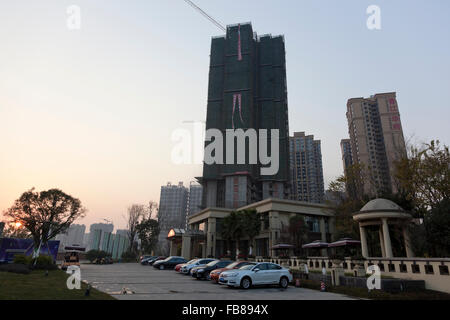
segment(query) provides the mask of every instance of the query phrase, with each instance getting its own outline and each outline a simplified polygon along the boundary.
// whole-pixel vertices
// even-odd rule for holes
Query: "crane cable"
[[[209,15],[194,3],[192,1],[188,0],[183,0],[187,3],[192,7],[199,12],[205,17],[209,20],[220,29],[224,32],[226,32],[226,28],[224,26]]]

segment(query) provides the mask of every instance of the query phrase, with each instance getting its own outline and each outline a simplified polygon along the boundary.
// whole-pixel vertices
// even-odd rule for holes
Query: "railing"
[[[359,264],[363,264],[366,270],[371,265],[377,265],[380,269],[382,275],[400,279],[411,280],[424,280],[427,289],[450,293],[450,258],[379,258],[371,257],[362,261],[346,258],[342,261],[341,265],[346,273],[353,273],[356,268]],[[256,262],[268,262],[275,263],[293,269],[300,269],[305,263],[311,271],[320,271],[324,268],[329,272],[333,267],[333,260],[327,257],[309,257],[306,259],[301,259],[296,257],[284,258],[279,257],[271,258],[256,257]]]

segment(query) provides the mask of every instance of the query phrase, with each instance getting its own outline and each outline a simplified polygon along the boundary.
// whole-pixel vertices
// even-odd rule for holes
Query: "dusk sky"
[[[89,225],[105,218],[113,220],[116,228],[124,228],[126,208],[134,203],[159,202],[160,187],[168,182],[183,181],[187,185],[203,172],[200,165],[175,165],[171,163],[172,133],[177,128],[191,129],[187,121],[205,121],[206,114],[210,45],[212,36],[223,35],[220,30],[181,0],[154,1],[150,0],[51,0],[30,1],[16,0],[0,2],[0,180],[0,212],[8,208],[26,190],[34,187],[39,191],[57,187],[79,199],[88,210],[87,217],[76,222]],[[286,35],[290,131],[304,131],[322,141],[323,162],[325,185],[343,172],[339,141],[348,137],[346,102],[351,97],[368,97],[376,93],[396,91],[405,137],[417,142],[439,139],[450,145],[450,28],[449,24],[450,4],[448,0],[417,1],[409,0],[280,1],[258,0],[225,1],[195,0],[197,4],[223,24],[251,22],[257,34]],[[381,9],[381,30],[369,30],[366,25],[368,5],[378,5]],[[70,4],[81,7],[81,30],[68,30],[66,23]]]

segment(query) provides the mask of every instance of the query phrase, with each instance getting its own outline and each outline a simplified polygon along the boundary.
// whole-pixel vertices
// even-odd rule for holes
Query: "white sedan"
[[[248,289],[253,285],[272,285],[276,284],[283,288],[288,288],[289,283],[293,281],[293,277],[289,270],[273,263],[259,263],[255,265],[248,265],[236,270],[230,270],[222,272],[219,276],[219,283],[227,285],[230,287],[240,287],[244,289]]]

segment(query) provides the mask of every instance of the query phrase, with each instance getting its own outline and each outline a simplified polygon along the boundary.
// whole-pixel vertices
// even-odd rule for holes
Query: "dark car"
[[[155,256],[145,256],[141,259],[140,263],[143,265],[148,265],[148,262],[153,259],[158,258]]]
[[[174,269],[178,264],[185,263],[188,261],[182,257],[176,256],[172,256],[167,258],[166,259],[154,262],[153,267],[161,270],[170,269]]]
[[[203,266],[213,261],[218,260],[216,259],[206,258],[208,259],[198,259],[194,260],[191,264],[187,264],[181,267],[181,273],[185,275],[186,275],[190,274],[191,270],[196,267]]]
[[[193,269],[192,272],[192,276],[197,279],[205,279],[210,280],[210,272],[217,269],[226,267],[232,263],[232,261],[224,261],[216,260],[209,263],[204,266],[200,266]]]
[[[166,259],[168,257],[164,256],[160,256],[156,257],[152,259],[148,260],[147,265],[153,265],[155,262]]]

